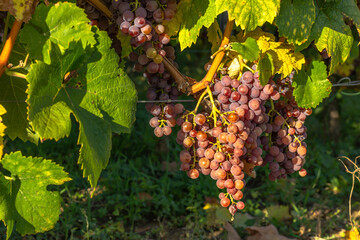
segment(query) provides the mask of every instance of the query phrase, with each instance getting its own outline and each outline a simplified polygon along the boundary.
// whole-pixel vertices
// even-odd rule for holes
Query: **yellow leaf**
[[[239,76],[240,69],[240,65],[239,61],[237,57],[235,57],[231,62],[227,70],[229,75],[232,79],[237,78],[238,74]]]
[[[17,1],[11,0],[2,0],[0,3],[0,11],[9,11],[17,20],[27,22],[30,20],[33,13],[37,4],[38,0],[15,0]]]
[[[3,147],[4,149],[3,140],[4,132],[6,128],[6,127],[2,122],[1,114],[2,115],[6,113],[6,112],[5,108],[0,104],[0,160],[3,154]]]
[[[208,41],[212,44],[211,51],[213,53],[218,50],[218,49],[220,46],[222,38],[222,32],[217,21],[214,21],[212,25],[208,28],[208,32],[207,37],[208,35]]]
[[[347,231],[346,232],[346,240],[360,240],[360,236],[358,231],[356,227],[353,227],[351,230]]]

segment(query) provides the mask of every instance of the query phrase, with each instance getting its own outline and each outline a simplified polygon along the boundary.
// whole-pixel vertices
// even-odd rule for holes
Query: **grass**
[[[79,147],[76,143],[79,126],[74,122],[71,136],[58,142],[46,141],[38,146],[17,140],[7,142],[5,152],[21,150],[24,156],[39,156],[50,159],[64,166],[74,180],[54,189],[59,190],[64,200],[60,219],[52,231],[31,236],[22,237],[14,232],[12,239],[225,239],[227,234],[223,225],[229,216],[215,205],[219,191],[210,177],[202,176],[196,180],[189,179],[184,172],[180,172],[178,157],[181,147],[176,144],[175,135],[160,139],[153,136],[153,129],[147,124],[149,117],[142,105],[138,104],[137,120],[130,134],[113,135],[112,152],[108,167],[102,173],[93,198],[90,197],[91,191],[88,181],[84,179],[77,163]],[[287,179],[271,183],[267,178],[268,170],[265,168],[257,169],[257,179],[247,179],[247,185],[243,193],[246,207],[242,213],[236,216],[233,226],[242,237],[248,234],[244,227],[254,225],[263,226],[271,223],[275,225],[281,234],[294,238],[305,239],[316,236],[328,239],[340,239],[343,230],[349,227],[347,205],[351,182],[351,176],[346,173],[335,157],[345,155],[353,159],[359,154],[360,140],[360,126],[357,120],[360,116],[360,99],[336,93],[324,102],[307,121],[308,135],[307,177],[301,178],[295,173]],[[185,51],[179,55],[179,63],[188,63],[181,71],[200,80],[203,71],[201,67],[192,68],[192,63],[205,62],[211,53],[203,51],[206,47],[200,47],[198,52]],[[141,99],[145,99],[143,89],[145,84],[144,79],[137,77],[136,82]],[[355,191],[353,198],[353,211],[359,213],[359,194]],[[331,116],[335,110],[340,114],[336,122]],[[5,227],[1,225],[0,236],[5,236]],[[203,209],[207,203],[212,203],[210,209]]]

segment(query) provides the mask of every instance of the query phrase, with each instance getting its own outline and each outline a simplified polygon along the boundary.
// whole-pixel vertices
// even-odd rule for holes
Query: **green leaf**
[[[216,218],[217,222],[224,223],[228,221],[231,221],[232,216],[231,215],[228,209],[227,208],[219,207],[217,208],[216,209]]]
[[[121,57],[122,59],[128,57],[133,50],[132,45],[131,47],[130,41],[132,37],[130,35],[126,35],[119,31],[117,35],[117,38],[120,40],[121,44],[121,48],[122,52],[121,53]]]
[[[300,107],[307,108],[316,107],[322,100],[330,95],[332,86],[331,82],[327,78],[326,66],[323,62],[317,61],[313,61],[306,72],[304,68],[295,75],[293,81],[293,85],[294,89],[293,93],[296,101]]]
[[[272,56],[269,54],[265,54],[259,61],[257,69],[258,69],[259,73],[259,77],[261,85],[264,86],[268,83],[270,79],[274,74],[275,68],[274,70],[274,65]]]
[[[242,58],[247,59],[245,60],[253,61],[259,58],[260,49],[259,48],[257,44],[255,39],[251,38],[247,38],[245,42],[241,43],[239,42],[235,42],[231,43],[231,48],[242,56]]]
[[[84,10],[78,7],[73,3],[59,3],[55,5],[51,4],[48,6],[41,4],[37,7],[32,19],[20,32],[20,41],[26,44],[29,53],[31,58],[42,60],[49,65],[51,60],[50,57],[52,43],[58,45],[62,54],[68,48],[71,41],[81,40],[83,48],[89,45],[93,46],[96,42],[94,35],[89,24],[89,20],[84,12]]]
[[[84,176],[88,177],[92,186],[96,186],[101,170],[105,168],[110,156],[112,132],[121,133],[128,133],[135,119],[137,96],[134,85],[124,71],[118,68],[119,59],[114,49],[110,49],[111,41],[106,32],[97,31],[98,45],[94,48],[83,49],[81,42],[71,43],[69,49],[62,55],[59,49],[54,44],[50,55],[52,60],[50,65],[40,62],[33,64],[27,78],[29,82],[29,97],[27,101],[29,105],[29,117],[34,128],[42,138],[58,139],[69,135],[71,127],[71,113],[79,123],[80,130],[78,142],[81,146],[79,159],[78,161],[84,171]],[[63,83],[64,76],[70,72],[76,72],[73,77]]]
[[[280,36],[285,36],[289,42],[294,43],[299,45],[306,41],[309,38],[312,26],[315,21],[315,8],[313,0],[282,0],[281,3],[280,12],[277,18],[276,23],[278,27]]]
[[[207,29],[207,34],[208,40],[211,44],[211,51],[212,53],[216,52],[219,48],[222,40],[222,32],[217,21],[214,21],[212,25]]]
[[[235,19],[235,23],[247,32],[254,30],[258,26],[262,26],[266,22],[272,23],[274,19],[278,12],[280,5],[280,0],[241,0],[243,1],[235,0],[224,0],[220,1],[216,1],[217,15],[225,11],[228,11],[230,21],[231,20]]]
[[[38,158],[26,157],[22,156],[20,152],[16,152],[5,156],[1,161],[2,166],[11,173],[11,176],[5,176],[0,173],[0,218],[7,225],[11,226],[16,222],[16,228],[19,233],[23,235],[47,231],[53,228],[59,217],[62,198],[58,191],[48,191],[46,186],[53,185],[60,185],[71,180],[66,172],[64,172],[62,167],[57,165],[49,160]]]
[[[289,208],[288,206],[278,205],[271,205],[264,210],[265,216],[266,216],[270,219],[274,218],[275,219],[280,222],[283,221],[285,221],[291,219],[291,215],[289,213]]]
[[[18,137],[24,141],[28,140],[37,144],[38,140],[38,136],[34,133],[32,131],[31,127],[27,118],[27,105],[25,101],[27,97],[26,91],[28,82],[25,79],[12,76],[9,76],[6,71],[0,78],[0,82],[2,93],[0,96],[0,105],[1,103],[8,112],[3,116],[3,123],[7,126],[6,133],[9,137],[13,140]],[[9,62],[15,66],[19,65],[20,61],[24,61],[26,56],[26,52],[20,45],[17,40],[10,56]],[[25,74],[28,72],[22,68],[21,70],[11,71],[12,72]]]
[[[354,0],[341,0],[338,6],[338,8],[342,13],[344,15],[354,21],[358,28],[360,27],[360,12],[359,8]]]
[[[316,20],[312,28],[310,38],[309,36],[309,41],[315,40],[315,44],[319,51],[326,49],[331,59],[329,74],[332,74],[335,68],[338,64],[342,63],[346,60],[350,53],[351,47],[353,42],[353,38],[350,27],[344,23],[341,10],[339,4],[336,2],[332,1],[330,2],[324,2],[321,6],[321,8],[317,8],[317,15]]]
[[[173,36],[176,32],[180,33],[178,38],[180,43],[181,51],[195,43],[199,34],[201,28],[204,26],[207,28],[210,27],[214,20],[217,15],[216,13],[215,0],[181,0],[177,7],[177,12],[175,16],[171,21],[167,21],[164,23],[169,29],[169,34]]]

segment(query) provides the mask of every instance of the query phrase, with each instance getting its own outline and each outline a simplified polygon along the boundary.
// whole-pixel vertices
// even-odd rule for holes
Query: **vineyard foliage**
[[[48,139],[59,139],[69,136],[73,117],[78,122],[79,130],[78,142],[80,149],[78,163],[92,187],[96,186],[102,170],[106,168],[109,160],[113,133],[129,133],[135,118],[137,94],[134,84],[125,72],[124,63],[132,50],[129,38],[119,33],[118,37],[122,44],[122,54],[121,59],[111,46],[111,40],[107,33],[90,24],[84,10],[69,2],[46,3],[34,1],[9,1],[0,2],[0,11],[8,11],[13,15],[8,22],[24,21],[9,60],[13,67],[7,69],[0,79],[0,165],[5,171],[0,172],[0,219],[8,226],[8,239],[14,227],[23,235],[46,231],[52,228],[59,218],[61,198],[58,192],[46,190],[47,185],[59,185],[71,180],[62,168],[49,160],[33,157],[25,157],[18,152],[3,155],[3,138],[4,134],[13,140],[17,138],[37,144]],[[207,29],[207,36],[212,45],[212,52],[218,50],[222,38],[222,34],[216,17],[226,11],[230,20],[235,20],[237,34],[232,36],[227,47],[235,56],[228,73],[238,75],[240,62],[244,60],[257,63],[261,84],[264,85],[276,74],[286,77],[294,70],[294,94],[297,104],[304,108],[314,108],[325,98],[329,96],[333,85],[328,79],[338,66],[347,60],[353,46],[358,44],[360,25],[360,12],[354,0],[305,0],[248,0],[244,1],[230,0],[219,1],[211,0],[180,0],[175,17],[170,21],[165,21],[170,36],[176,37],[181,50],[191,47],[198,39],[201,29]],[[326,51],[331,60],[328,66],[322,61],[307,61],[302,53],[313,46],[320,52]],[[277,27],[279,37],[275,36],[260,27],[271,25]]]

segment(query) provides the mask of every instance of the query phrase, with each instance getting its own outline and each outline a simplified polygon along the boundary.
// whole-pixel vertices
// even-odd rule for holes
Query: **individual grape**
[[[153,12],[153,17],[156,23],[158,23],[162,22],[162,21],[164,18],[164,13],[162,9],[159,8]]]
[[[145,26],[146,22],[146,20],[142,17],[136,17],[134,21],[134,25],[139,28],[141,28]]]
[[[231,93],[231,100],[235,101],[239,101],[241,97],[241,94],[239,92],[235,91]]]
[[[232,194],[233,198],[233,199],[237,201],[242,199],[243,198],[243,194],[242,191],[238,190],[235,189],[237,188],[232,188],[234,189],[232,190],[236,192]]]
[[[224,180],[225,179],[227,174],[226,171],[220,168],[216,170],[216,175],[218,179],[223,179]]]
[[[159,126],[160,125],[158,117],[154,117],[150,119],[149,124],[150,126],[154,128]]]
[[[246,83],[251,83],[253,80],[253,74],[249,71],[245,71],[247,72],[244,72],[241,78],[242,81]]]
[[[131,22],[133,19],[134,21],[134,13],[132,11],[128,10],[126,10],[123,14],[123,19],[124,21]]]
[[[231,86],[232,80],[230,76],[226,75],[222,77],[221,80],[221,84],[226,87],[227,87]]]
[[[154,12],[158,7],[158,3],[155,1],[147,1],[146,6],[146,10],[148,10],[150,12]]]
[[[189,122],[184,122],[181,127],[181,130],[184,132],[190,132],[191,129],[192,131],[192,124]]]
[[[158,137],[162,137],[164,133],[163,132],[162,128],[158,127],[157,126],[154,130],[154,135]]]
[[[257,99],[255,98],[249,101],[249,107],[253,110],[258,110],[260,107],[260,101]]]
[[[198,131],[196,135],[196,138],[200,141],[205,141],[207,138],[207,134],[206,133],[202,131]]]
[[[269,95],[273,93],[274,89],[272,85],[270,84],[266,84],[262,90],[265,94]]]
[[[206,121],[206,117],[202,114],[197,114],[195,117],[195,123],[199,125],[203,125]]]
[[[307,151],[306,147],[305,146],[301,146],[297,148],[297,153],[301,156],[305,156]]]
[[[279,126],[281,126],[285,121],[285,119],[281,116],[277,115],[274,119],[274,123]]]
[[[161,111],[161,107],[157,105],[153,105],[153,106],[150,111],[150,113],[154,116],[156,116],[160,115]]]
[[[149,60],[146,55],[142,54],[144,55],[140,55],[138,58],[138,62],[142,65],[146,65],[147,64]]]
[[[150,62],[147,67],[148,72],[150,73],[154,73],[158,72],[159,68],[159,65],[153,62]]]
[[[296,152],[298,147],[296,143],[294,142],[293,142],[289,144],[288,147],[288,148],[290,152],[294,152],[295,153]]]
[[[185,150],[184,150],[180,152],[180,161],[183,163],[190,163],[191,161],[191,155],[189,151]]]
[[[301,177],[305,177],[307,175],[307,171],[305,169],[301,169],[300,171],[299,169],[299,174]]]
[[[221,206],[224,207],[228,207],[230,204],[230,200],[226,197],[224,198],[222,198],[220,202]]]
[[[185,148],[189,148],[193,146],[193,140],[190,138],[188,137],[183,140],[183,145]]]
[[[199,166],[202,168],[208,168],[210,167],[210,163],[209,159],[205,158],[201,158],[199,161]]]
[[[151,59],[153,59],[156,55],[157,57],[157,52],[155,48],[150,48],[146,50],[146,56]]]
[[[269,152],[272,156],[276,157],[279,153],[279,148],[276,146],[271,146],[269,150]]]
[[[139,35],[140,34],[140,30],[137,26],[133,25],[129,27],[128,32],[131,37],[135,37]]]
[[[228,118],[228,120],[232,123],[234,123],[238,121],[239,120],[239,116],[235,113],[230,113],[227,118]]]
[[[237,90],[239,90],[237,91],[243,95],[247,94],[249,90],[247,86],[245,85],[240,85]]]
[[[159,54],[157,54],[153,59],[154,62],[158,64],[162,62],[163,61],[163,57]]]
[[[209,148],[205,150],[204,155],[207,159],[212,159],[213,158],[215,153],[213,149]]]
[[[220,194],[219,192],[219,199],[221,199],[226,197],[225,193],[221,192]]]
[[[233,188],[234,187],[234,183],[231,179],[227,179],[226,181],[225,179],[224,186],[227,188]]]
[[[233,215],[236,213],[237,209],[235,205],[230,205],[229,210],[230,214]]]
[[[240,190],[244,187],[244,183],[243,180],[236,180],[234,184],[235,188],[239,190]]]
[[[164,33],[159,36],[159,41],[163,44],[165,45],[169,43],[170,41],[170,36],[168,34]]]
[[[175,12],[174,10],[170,8],[166,8],[164,11],[164,16],[166,20],[170,20],[175,16]]]
[[[240,201],[236,203],[236,207],[239,211],[240,210],[244,209],[245,205],[242,201]]]
[[[138,17],[142,18],[146,18],[147,14],[147,12],[145,8],[141,7],[140,7],[136,9],[135,12],[135,16]]]
[[[118,5],[118,9],[120,12],[120,14],[122,14],[127,11],[131,9],[130,4],[126,2],[122,2]]]
[[[164,136],[165,135],[167,136],[171,134],[172,130],[170,126],[164,126],[163,129]]]
[[[230,171],[232,164],[227,160],[223,162],[221,166],[221,168],[225,170],[226,172]]]
[[[199,176],[199,171],[196,169],[190,169],[188,172],[188,176],[193,179],[197,179]]]
[[[125,34],[128,34],[129,33],[129,29],[131,26],[131,24],[129,22],[125,21],[123,22],[122,22],[120,26],[120,30]]]
[[[216,152],[214,155],[214,160],[215,160],[220,163],[221,162],[225,161],[225,157],[224,153],[220,152]]]
[[[240,175],[242,171],[241,167],[237,165],[233,165],[230,170],[231,174],[236,175],[234,176]]]

